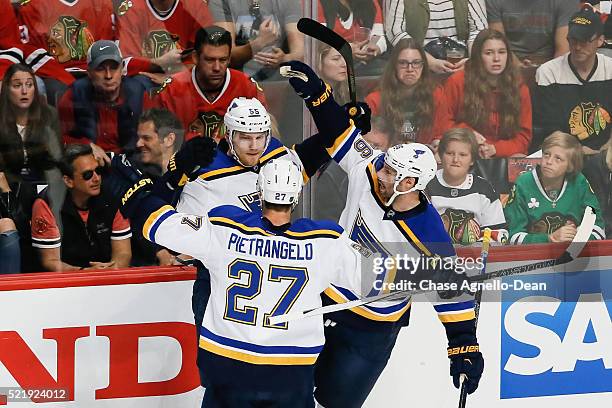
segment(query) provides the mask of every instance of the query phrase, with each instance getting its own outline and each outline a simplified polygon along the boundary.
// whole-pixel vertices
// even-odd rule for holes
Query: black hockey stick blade
[[[306,35],[310,36],[324,43],[329,45],[340,53],[346,62],[347,67],[348,83],[350,98],[352,103],[356,105],[356,92],[354,66],[351,46],[347,41],[338,34],[326,26],[310,18],[301,18],[298,22],[297,26],[299,31]]]
[[[586,207],[582,221],[573,240],[561,256],[555,259],[541,261],[529,264],[507,268],[471,277],[470,282],[481,282],[502,277],[525,273],[531,271],[560,265],[568,263],[574,260],[580,254],[593,230],[596,218],[594,211],[591,207]],[[345,310],[379,301],[393,301],[401,299],[405,299],[413,295],[428,292],[421,290],[413,291],[401,291],[383,294],[342,303],[325,306],[313,309],[295,312],[291,312],[283,315],[273,316],[269,318],[270,324],[276,324],[329,313]]]

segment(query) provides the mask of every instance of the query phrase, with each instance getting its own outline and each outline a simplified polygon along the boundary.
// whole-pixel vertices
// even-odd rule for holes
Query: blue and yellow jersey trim
[[[377,307],[369,305],[359,306],[348,310],[360,316],[370,320],[382,322],[394,322],[399,320],[409,309],[411,305],[411,299],[401,302],[397,302],[389,306],[381,307]],[[326,289],[324,293],[332,300],[338,304],[345,303],[349,301],[357,300],[359,298],[353,292],[344,288],[333,285]]]
[[[215,334],[201,326],[200,330],[199,347],[212,353],[228,358],[251,364],[262,365],[313,365],[323,348],[323,345],[309,347],[295,346],[266,346],[249,343],[233,339]]]
[[[144,237],[152,242],[155,242],[155,234],[157,230],[164,220],[170,216],[176,213],[175,209],[169,205],[165,205],[160,208],[149,215],[149,216],[143,224],[142,233]]]
[[[353,143],[356,138],[360,133],[359,129],[352,125],[352,121],[350,126],[340,135],[336,138],[334,144],[330,147],[326,149],[328,153],[336,162],[340,162],[349,151]]]
[[[218,150],[215,159],[211,165],[201,171],[201,174],[197,177],[202,180],[208,181],[252,171],[252,168],[243,166],[239,164],[231,157],[226,153]],[[287,148],[276,139],[272,138],[266,150],[263,154],[259,161],[259,166],[262,166],[270,160],[281,157],[288,154]]]
[[[245,234],[250,235],[274,236],[275,235],[266,231],[262,228],[258,226],[250,226],[231,219],[226,217],[218,216],[211,216],[209,219],[211,223],[215,225],[228,227],[239,231]]]
[[[475,304],[474,300],[469,300],[469,301],[439,304],[434,306],[439,318],[442,323],[450,323],[468,321],[476,318],[474,308]]]

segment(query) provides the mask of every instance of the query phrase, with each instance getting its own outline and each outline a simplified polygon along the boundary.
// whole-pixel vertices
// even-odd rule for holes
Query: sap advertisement
[[[498,281],[497,287],[506,290],[494,290],[484,294],[478,329],[478,338],[485,361],[485,370],[478,390],[468,398],[466,407],[575,408],[612,408],[612,257],[608,242],[599,243],[597,256],[582,257],[563,268],[542,270],[520,278],[520,283],[515,283],[516,277],[507,277]],[[424,301],[414,301],[410,326],[402,331],[388,365],[368,400],[367,407],[409,407],[411,402],[419,407],[444,408],[457,406],[459,393],[452,385],[446,353],[446,335],[431,305]],[[534,254],[524,250],[522,255],[510,254],[499,256],[504,262],[489,262],[489,271],[532,262]],[[505,259],[517,259],[511,263]],[[507,289],[516,286],[517,290]]]

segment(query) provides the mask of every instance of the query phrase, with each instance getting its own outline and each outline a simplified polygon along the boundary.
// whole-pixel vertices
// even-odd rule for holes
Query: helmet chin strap
[[[394,191],[392,195],[389,199],[385,204],[386,207],[389,207],[398,196],[402,195],[407,194],[416,190],[416,187],[412,187],[412,188],[406,191],[399,191],[398,192],[397,187],[401,182],[404,179],[397,181],[394,182],[393,191]]]

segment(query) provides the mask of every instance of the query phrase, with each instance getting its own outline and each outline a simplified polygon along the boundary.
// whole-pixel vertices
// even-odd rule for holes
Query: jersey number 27
[[[262,281],[264,274],[263,270],[257,262],[241,259],[237,259],[228,266],[228,276],[233,279],[241,279],[245,274],[248,278],[247,283],[234,283],[229,286],[226,292],[226,305],[224,319],[248,325],[256,325],[259,309],[251,306],[238,307],[237,303],[239,299],[252,300],[261,293]],[[268,321],[268,317],[285,314],[289,311],[303,290],[309,279],[307,269],[274,265],[270,265],[266,279],[271,282],[280,282],[284,280],[290,281],[289,285],[271,311],[264,314],[263,327],[282,329],[288,329],[288,322],[271,325]]]

